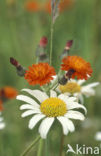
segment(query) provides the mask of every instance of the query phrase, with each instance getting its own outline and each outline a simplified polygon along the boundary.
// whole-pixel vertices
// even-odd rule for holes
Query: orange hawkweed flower
[[[77,77],[77,79],[83,79],[87,80],[89,77],[90,75],[91,77],[92,71],[93,73],[91,66],[89,62],[87,62],[80,57],[78,56],[68,56],[64,58],[63,58],[62,62],[64,63],[62,64],[61,65],[61,69],[67,71],[68,71],[66,75],[67,76],[70,78],[74,78]]]
[[[50,82],[53,78],[53,77],[51,76],[56,75],[54,68],[47,63],[37,63],[39,64],[34,64],[31,66],[30,66],[28,71],[26,71],[25,78],[29,83],[30,85],[34,85],[39,84],[41,86]]]
[[[3,103],[1,99],[0,101],[0,111],[4,110],[3,109],[3,104],[1,103]]]
[[[26,10],[31,12],[35,12],[40,11],[40,3],[39,3],[36,1],[30,1],[26,3],[25,6]]]
[[[3,95],[5,98],[10,99],[15,98],[18,94],[17,90],[9,86],[5,87],[2,89]]]

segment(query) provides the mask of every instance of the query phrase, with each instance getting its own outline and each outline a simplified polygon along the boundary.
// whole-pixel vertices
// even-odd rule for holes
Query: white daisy
[[[101,141],[101,131],[100,131],[98,132],[97,132],[95,136],[95,140],[100,141]]]
[[[99,82],[90,83],[90,84],[83,86],[81,85],[86,81],[84,80],[78,80],[70,79],[67,83],[66,85],[60,85],[57,87],[57,91],[58,91],[65,94],[66,95],[71,96],[72,95],[78,97],[78,98],[82,104],[84,103],[83,96],[84,94],[86,97],[93,96],[95,95],[95,90],[92,88],[98,86],[99,84]]]
[[[73,123],[70,119],[84,120],[84,115],[78,111],[71,110],[80,108],[84,109],[85,112],[87,112],[85,107],[75,101],[76,99],[76,97],[69,97],[63,94],[60,94],[58,97],[56,92],[52,90],[50,91],[50,95],[49,97],[46,93],[39,90],[22,89],[25,91],[34,97],[35,98],[33,99],[27,96],[23,95],[18,95],[17,98],[19,100],[26,102],[26,104],[23,104],[20,108],[20,110],[26,110],[22,115],[22,117],[26,117],[27,116],[32,115],[34,116],[30,119],[28,127],[31,129],[33,129],[37,123],[41,120],[43,120],[42,121],[39,128],[39,132],[41,136],[41,137],[45,139],[47,136],[48,132],[54,121],[56,119],[61,123],[63,130],[64,135],[67,135],[69,131],[72,132],[75,130],[74,124]],[[38,102],[37,103],[34,99],[37,99]]]
[[[5,127],[5,123],[3,121],[3,117],[1,117],[1,111],[0,114],[0,130],[4,128]]]

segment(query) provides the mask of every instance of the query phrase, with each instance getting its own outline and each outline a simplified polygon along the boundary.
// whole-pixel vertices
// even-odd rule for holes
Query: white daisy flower
[[[101,131],[100,131],[98,132],[97,132],[95,136],[95,140],[100,141],[101,141]]]
[[[3,117],[1,117],[1,111],[0,114],[0,130],[4,128],[5,127],[5,123],[3,121]]]
[[[52,90],[50,91],[50,95],[49,97],[46,93],[39,90],[22,89],[25,91],[34,97],[35,98],[33,99],[32,98],[24,95],[18,95],[17,98],[19,100],[26,102],[26,104],[23,104],[20,108],[20,110],[26,110],[22,115],[22,117],[26,117],[30,115],[32,115],[34,116],[30,119],[28,127],[31,129],[33,129],[37,123],[41,120],[43,120],[42,121],[39,127],[39,132],[42,138],[46,139],[49,130],[51,127],[55,119],[56,119],[61,123],[63,130],[64,135],[67,135],[69,131],[72,132],[75,130],[74,124],[73,123],[70,119],[84,120],[84,115],[78,111],[71,110],[81,108],[86,112],[87,112],[86,108],[80,104],[75,101],[76,99],[76,97],[69,97],[63,94],[60,94],[58,97],[56,92]],[[37,99],[38,103],[34,100],[35,99]]]
[[[99,84],[99,82],[90,83],[90,84],[82,86],[82,84],[86,81],[84,80],[78,80],[70,79],[67,83],[66,85],[60,85],[57,87],[57,91],[58,91],[65,94],[65,95],[72,96],[70,95],[77,97],[78,97],[78,98],[82,104],[84,103],[83,96],[84,94],[86,97],[93,96],[95,95],[95,90],[92,88],[98,86]]]

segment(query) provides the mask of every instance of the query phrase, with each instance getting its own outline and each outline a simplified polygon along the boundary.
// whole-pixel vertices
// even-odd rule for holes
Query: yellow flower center
[[[73,94],[79,92],[80,92],[81,88],[80,85],[79,85],[75,82],[67,82],[67,84],[65,85],[59,85],[59,88],[62,93],[66,93],[67,92]]]
[[[49,98],[42,102],[40,106],[40,109],[42,113],[49,117],[52,117],[63,116],[67,111],[66,103],[62,100],[58,98],[54,97],[56,98]]]

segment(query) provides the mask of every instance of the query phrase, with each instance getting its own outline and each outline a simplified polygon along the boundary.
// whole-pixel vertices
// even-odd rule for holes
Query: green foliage
[[[0,0],[0,87],[7,86],[12,86],[16,88],[20,91],[22,88],[26,88],[29,86],[26,81],[22,78],[18,77],[13,66],[9,63],[9,58],[12,57],[16,58],[24,67],[28,68],[28,66],[35,62],[35,51],[40,39],[43,35],[47,36],[50,43],[50,15],[43,13],[33,13],[29,12],[24,9],[24,5],[25,1],[17,0],[11,0],[15,2],[11,5],[10,0]],[[93,70],[93,77],[87,82],[101,81],[101,19],[101,1],[97,0],[76,0],[74,4],[69,9],[65,11],[58,17],[54,26],[53,45],[52,63],[58,72],[60,61],[60,55],[63,50],[67,40],[73,39],[74,43],[72,48],[70,52],[71,55],[79,55],[91,63]],[[12,100],[4,104],[5,108],[3,114],[6,124],[6,128],[0,131],[0,156],[19,156],[22,151],[36,138],[37,132],[37,127],[32,131],[27,128],[29,118],[23,119],[20,117],[21,113],[19,110],[20,102],[15,100]],[[101,130],[100,119],[101,121],[101,107],[100,103],[101,99],[101,85],[95,90],[97,91],[96,96],[85,100],[85,106],[87,107],[88,111],[87,117],[91,118],[92,125],[87,128],[81,127],[80,122],[76,124],[76,129],[75,133],[69,135],[65,138],[65,142],[63,156],[65,156],[67,143],[69,143],[75,146],[76,142],[82,145],[85,144],[89,146],[96,146],[98,142],[94,141],[94,136],[97,130]],[[49,144],[50,156],[55,156],[59,155],[59,147],[60,139],[59,132],[61,128],[58,124],[50,131],[51,138]],[[37,149],[37,145],[29,154],[29,156],[36,156]],[[49,53],[49,44],[47,48],[47,53]]]

